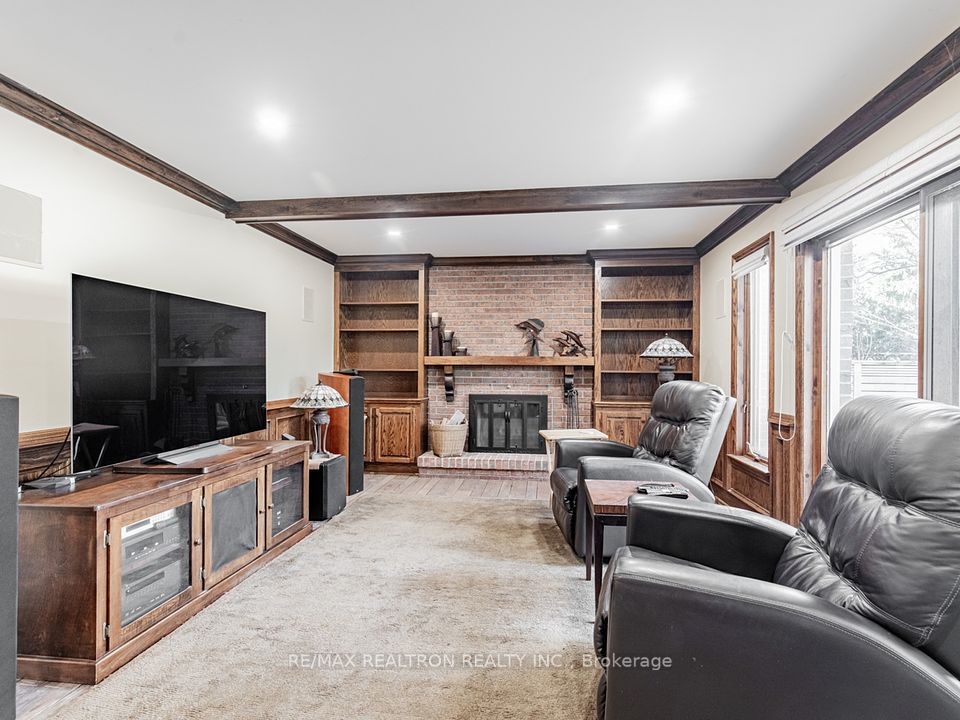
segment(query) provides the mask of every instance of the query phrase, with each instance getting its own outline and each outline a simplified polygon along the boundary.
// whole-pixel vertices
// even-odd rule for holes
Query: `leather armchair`
[[[827,459],[803,513],[799,530],[754,513],[706,504],[637,496],[630,499],[626,545],[617,551],[604,578],[595,629],[596,652],[606,666],[598,688],[598,718],[610,720],[643,716],[660,720],[724,717],[752,720],[883,718],[960,718],[960,408],[919,400],[863,396],[843,406],[830,432]]]
[[[585,508],[581,500],[581,482],[586,479],[611,479],[633,482],[671,482],[684,486],[693,498],[706,502],[714,502],[709,482],[736,404],[735,399],[726,396],[720,388],[706,383],[686,381],[674,381],[660,386],[652,398],[651,414],[634,447],[611,440],[561,440],[556,443],[555,469],[551,475],[551,507],[556,521],[566,539],[578,556],[583,556],[585,545]],[[605,529],[604,547],[607,554],[623,544],[624,532],[623,527],[609,527]]]

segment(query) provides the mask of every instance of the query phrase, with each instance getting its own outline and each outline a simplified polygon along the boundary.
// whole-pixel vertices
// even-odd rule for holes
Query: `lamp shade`
[[[689,358],[693,356],[685,346],[679,341],[666,335],[649,344],[645,350],[641,353],[640,357],[659,358]]]
[[[332,409],[346,406],[348,404],[338,392],[332,387],[319,383],[304,391],[300,396],[290,407],[294,408],[309,409]]]

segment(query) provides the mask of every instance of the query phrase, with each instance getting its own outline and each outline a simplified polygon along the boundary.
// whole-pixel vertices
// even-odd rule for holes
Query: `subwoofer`
[[[346,459],[342,456],[324,460],[311,462],[310,476],[309,517],[310,521],[316,521],[329,519],[343,510],[346,504]]]

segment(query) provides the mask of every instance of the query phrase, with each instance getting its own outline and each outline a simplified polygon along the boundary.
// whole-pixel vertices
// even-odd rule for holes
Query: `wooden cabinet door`
[[[417,436],[419,431],[418,412],[416,407],[408,406],[383,406],[373,408],[374,430],[374,458],[376,462],[391,463],[416,463],[418,449]]]
[[[198,489],[109,519],[108,579],[108,645],[111,650],[137,635],[197,596],[201,592],[202,536],[201,491]]]
[[[268,465],[264,486],[266,497],[266,509],[264,538],[265,548],[269,549],[299,531],[308,519],[309,507],[309,488],[308,451],[294,458],[290,458]]]
[[[364,416],[364,462],[373,462],[375,454],[374,449],[374,412],[373,408],[366,408]]]
[[[635,405],[606,408],[598,407],[596,412],[597,418],[597,428],[608,435],[609,439],[630,445],[636,445],[639,436],[650,414],[650,409],[648,405]]]
[[[264,551],[266,518],[265,497],[265,469],[261,468],[237,474],[204,486],[204,571],[203,575],[204,589],[211,587],[252,561]]]

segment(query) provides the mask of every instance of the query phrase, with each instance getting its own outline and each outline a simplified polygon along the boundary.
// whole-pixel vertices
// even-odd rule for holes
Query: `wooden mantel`
[[[595,357],[543,356],[479,356],[426,356],[423,363],[427,366],[439,366],[443,368],[446,401],[453,402],[455,389],[454,366],[513,366],[560,367],[563,371],[563,381],[564,397],[568,397],[573,392],[574,384],[574,374],[576,367],[591,367],[595,365]]]
[[[428,356],[424,357],[424,364],[430,366],[562,366],[577,367],[594,366],[595,362],[594,357],[534,356]]]

